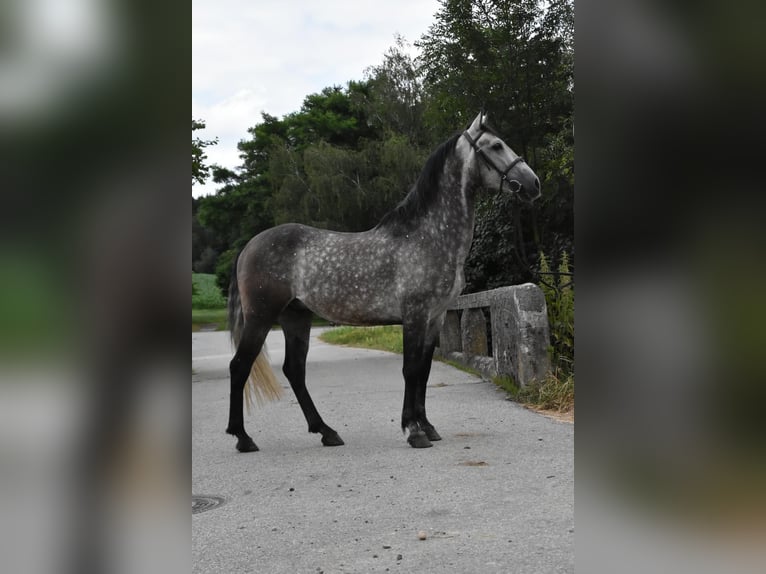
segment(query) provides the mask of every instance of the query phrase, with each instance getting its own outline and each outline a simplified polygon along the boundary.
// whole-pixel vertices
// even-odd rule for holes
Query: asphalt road
[[[313,337],[308,363],[308,387],[323,419],[340,433],[346,446],[322,447],[319,435],[309,434],[301,410],[279,368],[285,353],[281,332],[272,332],[268,340],[271,359],[287,390],[283,399],[245,414],[245,425],[261,452],[241,454],[235,450],[235,438],[225,434],[228,412],[228,363],[232,354],[227,332],[192,333],[193,374],[192,379],[192,494],[223,497],[223,505],[192,515],[194,573],[266,573],[315,574],[391,572],[446,573],[557,573],[574,572],[573,459],[573,425],[535,414],[510,401],[492,384],[435,361],[427,394],[428,417],[444,439],[428,449],[409,448],[399,426],[403,394],[400,356],[389,353],[330,346]],[[426,540],[419,540],[418,531],[426,531]]]

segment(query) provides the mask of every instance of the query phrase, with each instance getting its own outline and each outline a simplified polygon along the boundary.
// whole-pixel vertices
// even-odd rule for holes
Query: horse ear
[[[469,132],[477,133],[481,131],[484,120],[485,115],[481,111],[476,117],[471,124],[468,129]]]

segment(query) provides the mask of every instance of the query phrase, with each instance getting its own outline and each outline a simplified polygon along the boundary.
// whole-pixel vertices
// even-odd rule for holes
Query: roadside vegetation
[[[325,342],[332,344],[371,349],[381,350],[399,354],[403,353],[402,334],[402,328],[398,325],[392,326],[356,327],[343,326],[322,333],[319,338]]]
[[[198,331],[203,328],[209,330],[224,330],[228,329],[226,305],[226,300],[216,283],[216,276],[212,274],[192,273],[192,331]]]
[[[575,376],[574,289],[573,275],[568,254],[565,250],[560,254],[556,265],[541,252],[539,256],[541,276],[543,280],[540,285],[545,295],[551,339],[550,353],[552,369],[548,377],[539,383],[530,385],[517,391],[520,402],[530,402],[544,409],[573,415],[575,398],[574,383]]]
[[[493,378],[493,382],[508,392],[510,397],[515,401],[541,411],[551,411],[562,414],[574,414],[574,377],[572,373],[567,374],[555,369],[547,378],[540,382],[532,382],[521,389],[512,378],[506,376]]]

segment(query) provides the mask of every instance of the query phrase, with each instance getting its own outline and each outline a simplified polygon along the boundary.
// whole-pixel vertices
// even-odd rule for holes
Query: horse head
[[[541,193],[540,183],[539,179],[523,158],[517,155],[496,133],[486,122],[487,115],[481,111],[463,134],[473,149],[477,159],[482,160],[477,162],[484,185],[489,189],[496,188],[500,191],[510,192],[529,202],[539,197]]]

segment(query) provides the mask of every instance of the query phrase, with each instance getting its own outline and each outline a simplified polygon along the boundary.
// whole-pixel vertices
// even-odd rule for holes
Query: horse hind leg
[[[285,340],[285,359],[283,367],[283,372],[290,383],[307,421],[309,432],[321,434],[323,446],[340,446],[344,444],[338,433],[325,423],[319,414],[307,389],[305,381],[306,361],[309,345],[312,312],[300,303],[295,301],[283,310],[278,320],[283,329]]]
[[[237,437],[236,449],[240,452],[254,452],[260,450],[245,430],[243,415],[243,392],[253,364],[261,350],[271,325],[273,321],[260,321],[251,316],[246,320],[244,329],[235,354],[230,363],[230,405],[228,426],[226,432]]]

